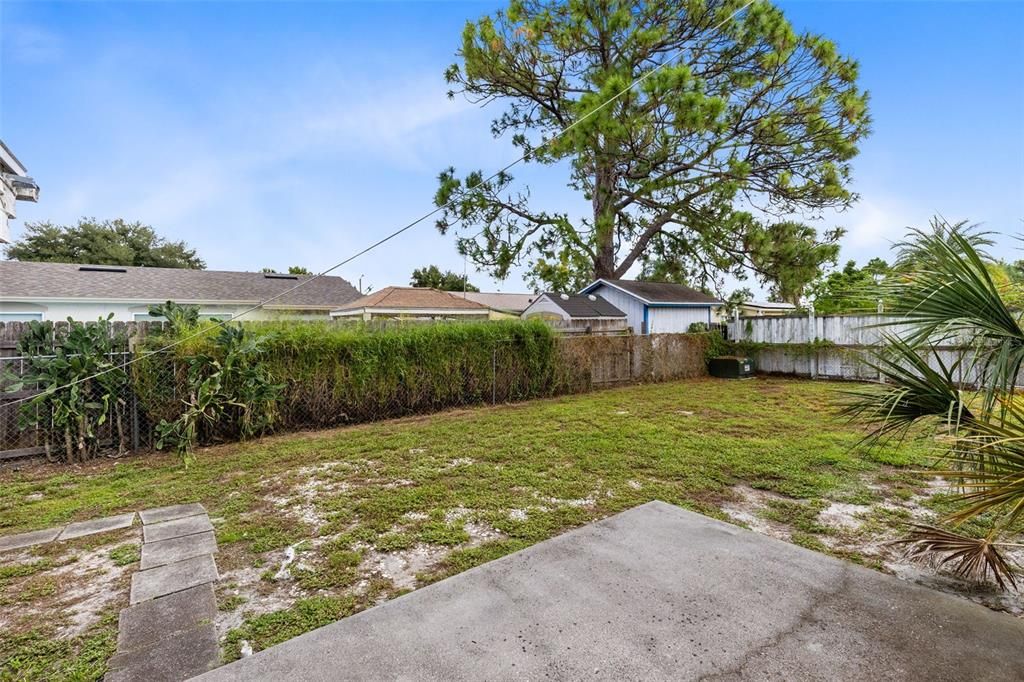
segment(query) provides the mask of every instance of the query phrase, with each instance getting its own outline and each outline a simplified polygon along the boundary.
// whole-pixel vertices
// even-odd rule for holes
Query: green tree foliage
[[[461,291],[478,292],[479,288],[469,283],[466,276],[450,271],[441,271],[435,264],[413,270],[410,280],[410,284],[415,287],[429,287],[446,291]]]
[[[850,163],[869,128],[866,93],[857,87],[858,65],[822,36],[796,33],[777,7],[761,1],[732,17],[744,4],[739,0],[579,0],[513,0],[506,9],[466,25],[458,60],[444,74],[452,89],[474,102],[506,105],[491,125],[495,136],[508,135],[529,161],[569,169],[568,185],[591,205],[585,218],[540,208],[507,171],[488,181],[479,170],[460,177],[452,167],[441,172],[434,203],[445,208],[437,224],[442,233],[459,223],[474,236],[459,236],[457,248],[481,268],[503,279],[514,265],[528,263],[532,279],[557,289],[571,288],[593,277],[622,277],[636,261],[656,256],[679,263],[702,281],[717,273],[734,273],[752,265],[743,246],[759,224],[736,203],[780,213],[848,206],[856,199],[849,189]],[[626,94],[617,95],[639,77],[645,79]]]
[[[741,288],[733,291],[725,300],[725,312],[727,316],[731,318],[741,305],[749,301],[753,300],[753,294],[749,288]]]
[[[879,299],[884,297],[884,293],[879,288],[879,284],[893,273],[887,262],[879,258],[873,258],[863,267],[858,267],[855,261],[849,260],[842,269],[831,273],[810,284],[807,289],[816,313],[822,315],[849,313],[867,313],[876,311]]]
[[[159,236],[149,225],[117,219],[99,222],[92,218],[81,218],[76,225],[66,226],[47,222],[25,223],[25,236],[7,248],[6,255],[9,259],[24,261],[203,269],[206,263],[183,241],[171,241]]]
[[[997,261],[989,264],[989,270],[993,281],[999,290],[1004,301],[1011,307],[1015,309],[1024,308],[1024,261],[1019,260],[1014,262]]]
[[[871,354],[871,364],[887,380],[885,386],[852,390],[845,413],[870,427],[869,443],[902,437],[917,424],[937,425],[946,437],[936,442],[947,447],[938,475],[946,479],[957,492],[954,511],[941,520],[953,528],[918,525],[905,541],[911,554],[942,556],[942,563],[976,581],[992,577],[1002,586],[1014,582],[1013,570],[1003,553],[1024,510],[1024,409],[1014,387],[1024,364],[1024,330],[1020,313],[1009,308],[990,272],[994,261],[982,250],[992,242],[961,224],[953,225],[936,219],[932,231],[914,231],[899,247],[898,274],[885,281],[893,313],[904,320],[897,332],[886,335],[886,347]],[[930,362],[937,346],[960,346],[956,361]],[[971,377],[977,386],[963,387],[960,377]],[[967,523],[984,518],[980,528]]]
[[[820,241],[814,228],[798,222],[786,221],[750,230],[745,246],[751,260],[753,268],[762,284],[769,285],[772,299],[799,306],[802,298],[809,285],[822,276],[824,265],[835,265],[839,252],[839,240],[846,231],[840,228],[829,230]]]
[[[287,270],[287,274],[294,275],[310,275],[315,274],[303,266],[289,266]],[[278,273],[278,271],[271,267],[263,267],[260,271],[261,273],[272,274]]]

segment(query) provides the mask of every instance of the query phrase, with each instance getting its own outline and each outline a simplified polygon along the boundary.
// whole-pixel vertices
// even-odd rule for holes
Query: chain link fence
[[[84,461],[102,453],[123,454],[153,443],[147,435],[152,429],[145,413],[140,411],[133,391],[127,378],[132,353],[126,351],[104,354],[107,365],[113,370],[60,391],[48,391],[48,369],[53,362],[73,363],[80,360],[79,356],[40,355],[0,357],[0,459],[43,456],[50,460]]]
[[[464,407],[515,402],[541,397],[589,391],[599,387],[639,380],[658,380],[703,374],[703,346],[689,334],[658,337],[600,336],[548,339],[553,346],[543,353],[522,338],[495,339],[467,351],[403,356],[354,356],[339,360],[305,352],[299,360],[288,357],[289,349],[274,348],[269,371],[263,384],[251,365],[231,366],[230,360],[168,352],[114,352],[102,356],[103,375],[54,392],[49,362],[76,362],[75,356],[21,355],[0,358],[0,461],[43,456],[52,461],[79,462],[98,456],[114,456],[161,447],[174,449],[172,435],[186,433],[195,447],[242,440],[268,434],[327,428]]]

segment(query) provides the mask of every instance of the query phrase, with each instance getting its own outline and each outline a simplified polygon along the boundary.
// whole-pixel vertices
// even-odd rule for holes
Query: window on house
[[[0,312],[0,322],[22,322],[35,320],[36,321],[42,321],[43,317],[43,312]]]
[[[163,316],[152,316],[147,313],[134,313],[134,321],[139,322],[164,322],[168,320]],[[199,320],[223,321],[230,318],[230,314],[226,313],[199,313]]]

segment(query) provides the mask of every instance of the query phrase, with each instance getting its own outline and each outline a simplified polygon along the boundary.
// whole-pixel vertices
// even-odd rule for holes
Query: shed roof
[[[0,299],[8,301],[34,299],[160,302],[170,300],[182,303],[236,303],[255,304],[281,294],[269,307],[288,307],[332,309],[360,297],[358,291],[341,277],[325,276],[314,279],[312,275],[296,275],[148,267],[0,261]],[[295,291],[287,291],[301,284]]]
[[[605,284],[617,288],[642,300],[649,303],[665,303],[708,304],[715,305],[723,303],[714,297],[689,287],[679,284],[664,282],[653,282],[617,279],[602,279],[597,280],[583,289],[581,293],[588,293],[601,284]]]
[[[559,307],[571,318],[620,318],[627,317],[624,313],[606,300],[599,296],[578,294],[577,295],[561,294],[553,292],[548,292],[542,295]]]
[[[487,312],[487,306],[462,297],[462,295],[431,288],[409,287],[387,287],[337,307],[338,312],[355,310],[372,309],[429,310],[459,310]]]

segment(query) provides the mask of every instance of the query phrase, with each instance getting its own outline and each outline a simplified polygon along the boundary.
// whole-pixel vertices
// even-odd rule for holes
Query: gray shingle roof
[[[215,303],[228,302],[254,304],[268,299],[310,279],[311,275],[266,275],[262,273],[120,266],[0,261],[0,299],[11,300],[42,298],[66,300],[84,299],[103,300],[137,300],[141,302],[162,302],[168,300],[184,303]],[[271,307],[336,308],[360,297],[359,292],[343,278],[325,275],[310,282],[272,302]]]
[[[338,311],[370,309],[381,309],[436,310],[447,309],[472,310],[487,313],[487,307],[472,300],[464,299],[461,295],[432,288],[408,287],[385,287],[385,288],[356,299],[338,307]]]
[[[529,294],[494,292],[467,292],[463,297],[484,305],[495,310],[521,313],[537,298],[538,294]],[[455,295],[462,297],[462,293],[456,291]]]
[[[626,317],[624,313],[607,301],[599,296],[579,295],[572,295],[549,292],[545,294],[548,298],[572,318],[590,318],[611,317],[615,318]]]
[[[652,303],[701,303],[720,304],[721,301],[712,296],[683,285],[673,283],[607,279],[601,280],[624,290]],[[588,288],[594,287],[592,283]]]

